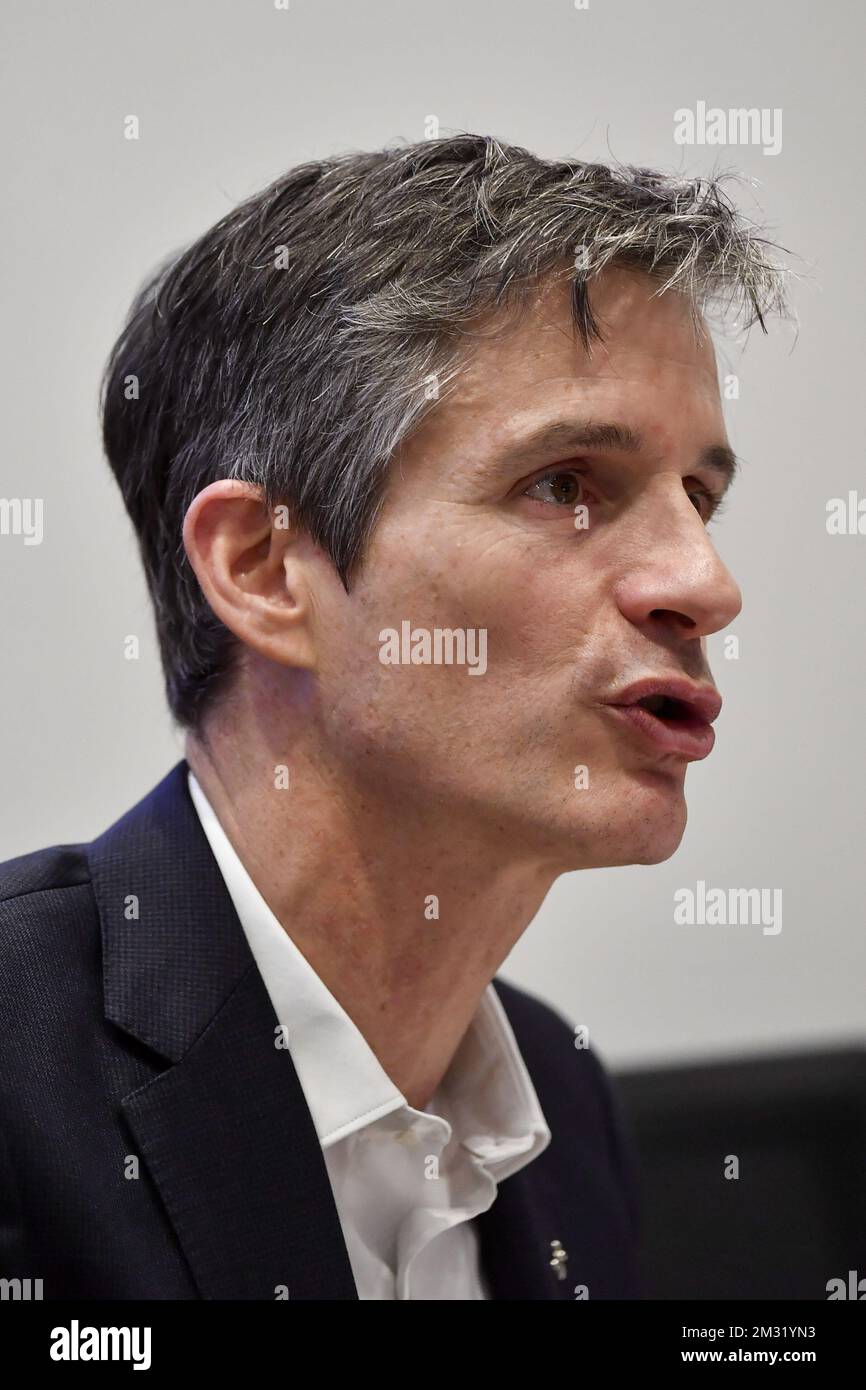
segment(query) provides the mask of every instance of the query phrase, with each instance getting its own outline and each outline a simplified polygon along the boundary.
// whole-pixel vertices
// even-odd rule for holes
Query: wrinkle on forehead
[[[469,336],[465,361],[465,380],[508,365],[551,356],[556,357],[576,375],[598,375],[602,362],[635,354],[660,354],[691,369],[702,367],[716,377],[716,360],[713,339],[702,317],[696,318],[690,299],[677,288],[660,294],[658,283],[647,274],[610,266],[591,283],[591,302],[603,337],[592,341],[588,351],[581,342],[572,317],[570,283],[553,279],[530,296],[517,319],[491,312],[479,323],[480,337]],[[490,334],[498,318],[502,319],[502,330]],[[514,350],[518,343],[524,348],[519,357]]]
[[[630,397],[648,427],[655,423],[667,434],[665,416],[655,421],[646,412],[647,396],[656,388],[660,395],[675,396],[681,422],[697,409],[708,411],[706,443],[725,442],[714,342],[706,327],[696,335],[693,308],[683,292],[674,290],[658,295],[658,283],[645,274],[610,266],[595,281],[591,300],[605,341],[593,341],[589,353],[581,343],[571,315],[570,282],[553,280],[533,292],[519,317],[500,315],[505,325],[499,333],[486,331],[498,318],[493,310],[482,324],[482,337],[467,340],[463,367],[434,408],[397,452],[397,467],[430,448],[462,446],[474,432],[488,444],[504,441],[519,418],[556,410],[557,402],[572,415],[582,403],[589,412],[597,408],[627,414]],[[600,398],[617,391],[621,399],[602,404]]]

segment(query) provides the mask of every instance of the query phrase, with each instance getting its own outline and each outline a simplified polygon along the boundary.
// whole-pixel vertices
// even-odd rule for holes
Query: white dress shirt
[[[471,1300],[490,1298],[482,1273],[474,1217],[492,1207],[499,1182],[532,1161],[552,1139],[506,1014],[492,985],[487,985],[472,1021],[441,1084],[425,1111],[414,1110],[387,1075],[366,1040],[277,920],[244,867],[192,771],[188,775],[191,796],[272,1003],[319,1138],[360,1299]]]

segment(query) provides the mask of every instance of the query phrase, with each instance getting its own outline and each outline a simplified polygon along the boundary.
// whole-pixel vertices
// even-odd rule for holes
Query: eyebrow
[[[641,435],[629,426],[615,422],[592,422],[554,421],[537,429],[519,441],[512,443],[504,456],[496,462],[505,463],[545,456],[560,451],[574,452],[585,449],[608,450],[631,454],[640,453],[646,445]],[[733,450],[726,444],[712,444],[703,449],[698,459],[698,465],[713,471],[722,478],[725,491],[730,486],[738,472],[739,462]]]

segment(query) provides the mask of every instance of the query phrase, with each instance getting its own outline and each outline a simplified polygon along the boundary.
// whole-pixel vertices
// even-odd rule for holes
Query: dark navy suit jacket
[[[320,1144],[288,1051],[274,1047],[276,1016],[189,795],[182,761],[152,792],[91,844],[55,846],[0,865],[0,1278],[42,1279],[44,1299],[273,1299],[283,1286],[292,1300],[358,1298]],[[575,1299],[575,1285],[587,1285],[590,1300],[640,1297],[636,1272],[637,1209],[632,1142],[605,1071],[591,1049],[576,1050],[568,1023],[544,1003],[496,978],[495,983],[554,1137],[546,1151],[502,1183],[491,1210],[476,1219],[485,1276],[495,1300]],[[566,1251],[565,1279],[550,1264],[554,1240]]]

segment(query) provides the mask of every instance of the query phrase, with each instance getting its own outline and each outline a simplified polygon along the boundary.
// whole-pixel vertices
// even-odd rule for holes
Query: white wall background
[[[291,165],[311,157],[424,136],[426,117],[436,114],[443,129],[490,133],[550,157],[610,158],[706,173],[718,161],[757,179],[754,197],[777,238],[799,257],[799,334],[778,326],[725,355],[741,378],[741,398],[727,405],[731,444],[747,462],[715,538],[744,593],[739,661],[724,660],[721,636],[710,641],[713,669],[726,700],[713,757],[688,771],[689,826],[678,854],[661,866],[587,872],[560,880],[504,971],[592,1029],[593,1041],[614,1066],[863,1039],[865,1018],[864,692],[866,536],[828,536],[826,500],[866,486],[862,438],[864,192],[862,126],[863,13],[857,0],[729,0],[724,6],[687,0],[595,0],[582,12],[569,0],[293,0],[284,12],[267,0],[96,0],[74,5],[10,0],[4,7],[2,292],[4,419],[0,496],[45,499],[44,544],[0,536],[0,618],[3,630],[1,859],[56,841],[90,839],[155,783],[182,753],[165,709],[152,618],[131,529],[99,446],[96,400],[99,373],[139,280],[157,261]],[[782,151],[772,157],[755,147],[680,147],[673,142],[674,111],[703,100],[710,106],[782,108]],[[784,928],[674,926],[673,891],[701,879],[710,886],[782,888]],[[141,140],[125,141],[121,122],[131,112],[141,119]],[[124,636],[141,635],[141,661],[123,660]]]

